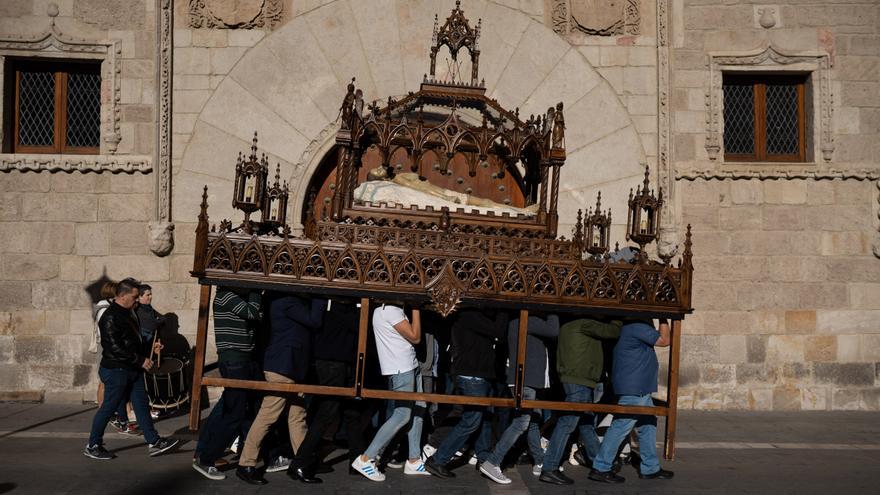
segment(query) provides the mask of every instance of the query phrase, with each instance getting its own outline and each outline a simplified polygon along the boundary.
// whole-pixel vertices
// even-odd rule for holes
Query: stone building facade
[[[471,20],[482,19],[480,72],[490,96],[525,115],[541,113],[558,101],[565,103],[567,156],[560,193],[560,233],[567,234],[577,210],[593,204],[598,190],[614,213],[613,238],[622,240],[626,196],[647,163],[668,201],[659,250],[674,253],[686,224],[694,226],[695,312],[684,323],[680,408],[794,410],[880,409],[880,240],[878,234],[880,145],[880,8],[874,0],[794,1],[771,4],[729,0],[463,0],[460,7]],[[91,295],[100,280],[134,276],[154,286],[156,309],[175,314],[180,336],[193,344],[199,289],[189,275],[200,189],[207,184],[213,222],[233,217],[230,199],[235,156],[249,150],[255,130],[261,147],[292,185],[289,218],[300,221],[309,180],[333,144],[338,109],[347,84],[354,76],[370,102],[416,90],[428,68],[428,49],[435,13],[442,20],[456,4],[451,0],[119,0],[10,0],[0,3],[0,56],[4,61],[0,170],[0,399],[93,400],[96,383],[96,356],[87,351],[92,324]],[[101,65],[100,144],[95,154],[19,153],[9,144],[15,62],[28,59],[85,60]],[[733,161],[725,147],[725,84],[744,75],[755,78],[789,75],[803,81],[804,156],[797,162]]]

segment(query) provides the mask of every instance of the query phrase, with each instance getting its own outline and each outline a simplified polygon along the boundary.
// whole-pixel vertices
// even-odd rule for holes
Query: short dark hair
[[[131,292],[134,290],[138,290],[141,285],[141,283],[135,279],[130,277],[124,279],[119,282],[116,288],[116,296],[120,296]]]
[[[139,286],[139,289],[142,294],[147,291],[152,291],[152,287],[150,285],[146,284],[143,284]]]

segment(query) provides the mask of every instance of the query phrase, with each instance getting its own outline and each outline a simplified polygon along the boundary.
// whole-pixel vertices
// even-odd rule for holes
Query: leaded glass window
[[[11,71],[14,75],[15,112],[12,151],[24,153],[98,153],[100,142],[100,116],[101,82],[99,63],[85,63],[13,60],[11,64]]]
[[[805,76],[798,76],[724,74],[723,85],[725,161],[806,161]]]

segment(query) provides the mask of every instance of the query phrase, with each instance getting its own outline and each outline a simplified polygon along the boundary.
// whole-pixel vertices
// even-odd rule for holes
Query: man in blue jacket
[[[663,320],[660,324],[658,333],[650,321],[633,320],[625,323],[621,329],[620,337],[614,349],[614,361],[612,371],[612,385],[619,398],[618,405],[645,406],[653,406],[652,394],[658,390],[658,361],[653,347],[668,347],[671,342],[669,324]],[[661,468],[656,450],[656,417],[648,415],[616,415],[607,431],[588,477],[592,480],[607,483],[621,483],[626,480],[612,471],[612,465],[621,444],[635,426],[637,430],[641,463],[638,476],[643,479],[671,479],[674,473]]]
[[[276,383],[301,383],[305,380],[310,361],[311,333],[321,326],[324,309],[328,303],[326,299],[308,299],[291,294],[275,294],[269,303],[270,327],[269,342],[265,351],[263,366],[266,381]],[[237,474],[242,480],[252,484],[266,484],[265,480],[255,468],[263,438],[289,405],[288,424],[291,444],[296,452],[306,435],[306,413],[301,401],[302,395],[270,393],[264,397],[259,411],[248,433],[240,459]]]

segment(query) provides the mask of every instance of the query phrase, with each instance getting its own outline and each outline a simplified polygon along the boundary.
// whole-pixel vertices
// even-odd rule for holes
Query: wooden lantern
[[[280,163],[276,168],[275,180],[272,186],[267,189],[265,195],[265,200],[262,206],[262,213],[261,223],[265,230],[275,229],[286,224],[286,218],[288,199],[289,194],[288,185],[286,181],[282,184],[280,180]]]
[[[644,246],[657,239],[658,231],[660,210],[663,204],[662,189],[656,198],[654,192],[649,187],[649,167],[646,165],[643,185],[636,189],[635,195],[631,189],[628,204],[629,208],[626,239],[636,242],[640,247],[640,251],[644,254]]]
[[[584,220],[585,246],[585,250],[594,255],[602,255],[608,252],[609,246],[611,219],[611,214],[610,209],[605,212],[601,212],[601,191],[597,197],[597,201],[595,211],[589,209]]]
[[[240,154],[236,164],[233,199],[233,207],[245,212],[245,225],[250,223],[250,214],[262,208],[264,199],[268,170],[268,161],[265,154],[258,161],[257,152],[257,133],[255,132],[251,149],[251,155],[245,161]]]

